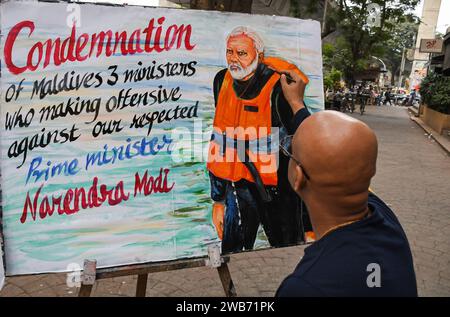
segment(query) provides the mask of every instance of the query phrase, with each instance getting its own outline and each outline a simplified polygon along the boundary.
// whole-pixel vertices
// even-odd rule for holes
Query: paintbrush
[[[285,72],[278,71],[278,70],[270,68],[275,72],[278,73],[280,76],[284,74],[286,76],[287,82],[288,84],[295,83],[297,82],[291,77],[289,73]]]

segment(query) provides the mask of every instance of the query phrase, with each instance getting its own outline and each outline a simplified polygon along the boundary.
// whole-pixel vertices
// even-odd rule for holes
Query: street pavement
[[[412,249],[420,296],[450,296],[450,157],[431,139],[426,136],[421,128],[411,121],[405,108],[385,106],[378,107],[368,106],[364,115],[353,114],[353,116],[366,122],[376,132],[379,143],[379,155],[376,175],[372,183],[372,188],[396,213],[406,232]],[[229,268],[239,296],[273,296],[279,284],[294,268],[302,256],[304,246],[265,250],[232,255]],[[149,274],[147,288],[147,296],[224,296],[217,270],[204,267]],[[0,292],[0,296],[77,296],[78,289],[66,287],[66,274],[50,274],[33,276],[20,276],[7,278],[5,288]],[[137,279],[136,276],[99,280],[93,288],[92,296],[134,296]]]

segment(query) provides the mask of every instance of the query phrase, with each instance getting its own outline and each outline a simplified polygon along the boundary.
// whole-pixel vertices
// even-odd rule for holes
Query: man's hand
[[[213,207],[212,213],[212,217],[213,223],[216,229],[218,236],[220,240],[223,240],[223,229],[224,223],[225,205],[221,202],[214,202]]]
[[[303,101],[304,97],[304,93],[306,85],[299,75],[295,71],[289,70],[285,70],[281,72],[282,74],[280,79],[283,92],[284,96],[291,107],[294,114],[299,110],[305,107]],[[288,74],[295,82],[290,81],[285,74]]]

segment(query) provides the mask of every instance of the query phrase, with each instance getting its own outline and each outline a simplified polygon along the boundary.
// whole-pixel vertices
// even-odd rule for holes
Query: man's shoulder
[[[214,80],[214,84],[219,84],[221,85],[225,77],[227,70],[227,68],[224,68],[222,69],[216,73]]]
[[[324,294],[317,288],[299,276],[294,273],[288,276],[282,283],[279,287],[276,293],[276,297],[315,297],[324,296]]]
[[[227,70],[227,68],[225,68],[216,73],[216,74],[214,78],[213,85],[213,89],[215,101],[217,103],[218,98],[220,90],[222,86]]]
[[[228,69],[229,68],[224,68],[220,70],[216,73],[215,77],[220,77],[218,76],[224,77]]]
[[[278,292],[278,296],[407,296],[414,296],[417,291],[414,272],[411,257],[408,252],[396,244],[385,244],[380,246],[370,243],[370,239],[365,239],[361,236],[360,241],[354,240],[355,236],[346,235],[341,232],[332,243],[325,245],[323,249],[308,258],[306,254],[294,272],[282,284]],[[367,279],[372,269],[370,265],[374,263],[379,264],[383,274],[383,288],[376,289],[368,288]],[[384,242],[378,240],[374,238],[375,242]],[[395,248],[395,253],[389,250]]]
[[[369,204],[372,211],[372,215],[362,220],[336,230],[324,237],[305,249],[305,254],[294,272],[285,280],[280,288],[280,296],[317,296],[318,292],[331,296],[416,296],[417,290],[411,252],[407,239],[396,217],[387,205],[374,194],[369,194]],[[383,288],[377,289],[368,288],[366,282],[370,263],[378,263],[383,271]]]
[[[401,227],[400,223],[396,216],[389,206],[380,198],[374,193],[373,192],[369,192],[368,201],[370,207],[371,205],[371,208],[376,209],[378,213],[379,213],[387,220]]]

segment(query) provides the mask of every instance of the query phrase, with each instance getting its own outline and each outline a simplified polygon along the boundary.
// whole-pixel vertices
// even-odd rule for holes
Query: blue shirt
[[[307,297],[324,296],[417,296],[417,288],[412,256],[407,238],[398,220],[390,208],[380,199],[375,195],[369,192],[368,203],[371,213],[369,217],[359,221],[332,231],[310,246],[306,248],[304,256],[292,274],[284,280],[277,291],[276,296],[292,297],[303,296]],[[294,116],[291,129],[295,131],[310,114],[305,108],[297,112]]]
[[[371,213],[368,217],[346,226],[336,229],[305,249],[305,254],[292,274],[285,279],[280,286],[276,295],[281,297],[312,296],[417,296],[417,288],[412,256],[406,236],[397,218],[388,206],[374,194],[370,193],[368,203]]]

